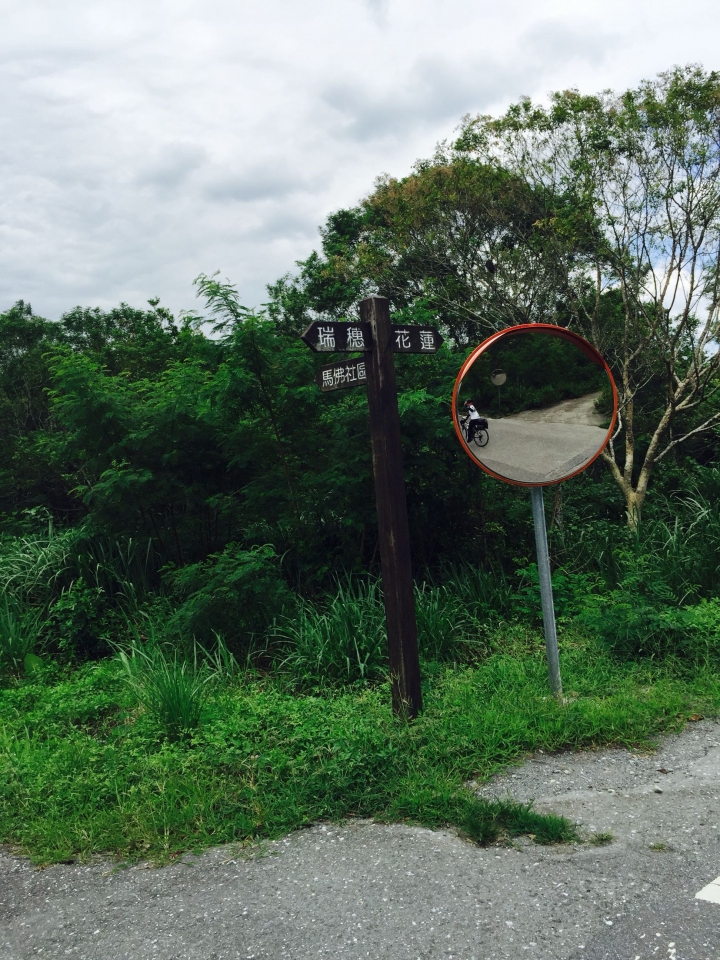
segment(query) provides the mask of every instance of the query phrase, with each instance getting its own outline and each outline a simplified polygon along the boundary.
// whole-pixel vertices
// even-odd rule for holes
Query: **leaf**
[[[42,668],[43,664],[42,658],[32,653],[27,653],[24,658],[23,664],[26,676],[30,677],[37,673]]]

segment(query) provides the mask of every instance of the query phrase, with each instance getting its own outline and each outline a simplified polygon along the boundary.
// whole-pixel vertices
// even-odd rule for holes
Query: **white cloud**
[[[632,84],[674,64],[699,60],[712,69],[720,13],[707,1],[685,3],[682,19],[667,0],[655,2],[515,0],[496,5],[457,0],[309,0],[297,5],[287,0],[157,0],[152,5],[135,0],[29,0],[0,2],[0,310],[22,297],[47,316],[56,316],[77,303],[110,305],[124,299],[140,304],[157,294],[175,310],[193,305],[192,277],[218,268],[237,283],[248,305],[265,300],[265,287],[317,245],[317,228],[331,210],[359,201],[381,171],[402,176],[417,157],[430,155],[437,140],[450,136],[464,112],[494,112],[522,94],[543,98],[552,89],[576,86],[589,91]]]

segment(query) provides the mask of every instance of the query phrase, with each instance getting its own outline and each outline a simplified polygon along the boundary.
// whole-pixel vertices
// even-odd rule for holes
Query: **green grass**
[[[37,643],[40,626],[40,617],[36,611],[24,610],[21,603],[4,593],[0,593],[0,670],[4,670],[17,674],[35,661],[39,664],[39,659],[33,656],[33,650]]]
[[[171,741],[188,736],[199,726],[203,706],[209,692],[209,685],[213,679],[213,674],[197,662],[191,662],[181,656],[177,650],[169,652],[160,645],[144,647],[136,641],[128,651],[120,650],[119,658],[125,672],[125,680],[140,705],[154,717]]]
[[[280,670],[295,677],[299,688],[317,691],[332,685],[378,680],[387,673],[387,640],[381,582],[377,579],[348,578],[337,583],[336,590],[319,602],[299,601],[292,615],[281,616],[267,636]],[[493,594],[490,585],[493,576],[467,568],[447,570],[447,582],[442,585],[424,582],[414,587],[419,650],[422,660],[441,662],[473,659],[485,652],[487,615],[491,602],[505,585],[501,577]]]
[[[373,816],[383,821],[406,821],[434,827],[450,824],[481,844],[506,835],[533,834],[540,843],[573,839],[572,827],[560,818],[540,816],[528,805],[478,800],[464,785],[472,778],[485,778],[531,751],[646,743],[663,730],[678,729],[690,713],[714,714],[720,704],[720,677],[706,670],[680,672],[668,665],[618,663],[582,635],[567,634],[561,639],[563,676],[569,702],[561,704],[548,694],[541,636],[516,628],[493,640],[495,652],[479,665],[426,667],[425,712],[412,725],[392,717],[386,684],[299,697],[279,681],[241,675],[211,686],[197,727],[187,738],[169,740],[159,720],[137,702],[117,660],[86,666],[65,678],[10,681],[0,692],[0,842],[9,843],[43,864],[103,853],[123,858],[163,858],[187,849],[233,841],[275,837],[317,821]]]

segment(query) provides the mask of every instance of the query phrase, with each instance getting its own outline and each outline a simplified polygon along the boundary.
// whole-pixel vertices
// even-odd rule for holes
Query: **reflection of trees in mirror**
[[[563,401],[600,393],[601,410],[609,416],[612,410],[612,396],[609,382],[604,370],[596,364],[571,342],[540,331],[525,331],[513,336],[507,336],[481,354],[466,373],[459,396],[461,405],[467,397],[473,400],[480,414],[489,417],[508,416],[528,410],[539,410]],[[506,382],[499,388],[492,384],[491,373],[500,367],[507,375]]]

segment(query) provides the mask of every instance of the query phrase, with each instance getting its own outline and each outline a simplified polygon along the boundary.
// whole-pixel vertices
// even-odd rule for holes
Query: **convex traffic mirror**
[[[551,324],[529,324],[506,328],[483,342],[472,353],[458,374],[453,397],[453,413],[457,434],[466,452],[482,469],[501,480],[521,485],[538,486],[558,483],[584,470],[598,457],[613,433],[617,412],[617,393],[609,368],[597,350],[579,335]]]

